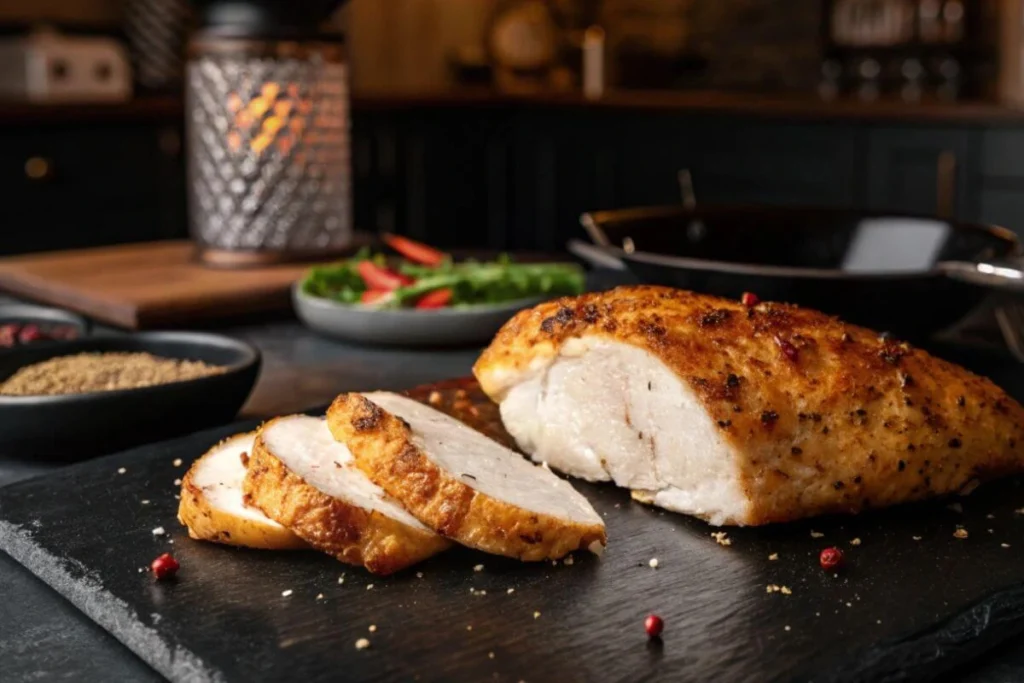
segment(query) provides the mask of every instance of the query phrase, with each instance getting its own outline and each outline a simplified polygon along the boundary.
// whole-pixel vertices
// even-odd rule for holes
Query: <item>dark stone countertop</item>
[[[230,328],[223,331],[257,345],[265,355],[261,377],[242,413],[247,417],[267,417],[327,403],[340,391],[369,388],[396,389],[468,374],[479,350],[475,349],[412,351],[408,350],[356,347],[318,337],[292,320]],[[9,557],[0,552],[0,658],[5,682],[54,680],[97,681],[157,681],[161,678],[137,657]],[[1007,683],[1024,679],[1024,639],[1018,638],[1000,648],[982,662],[952,675],[947,679],[972,683]],[[0,459],[0,485],[52,470],[53,464],[11,464]]]

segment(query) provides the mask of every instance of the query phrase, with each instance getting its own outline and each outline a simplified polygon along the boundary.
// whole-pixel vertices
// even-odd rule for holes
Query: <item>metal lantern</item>
[[[258,26],[230,24],[207,27],[190,42],[186,81],[190,215],[192,236],[204,261],[221,266],[245,265],[320,256],[342,250],[352,242],[348,91],[345,55],[340,37],[301,33],[275,17]],[[275,29],[269,36],[261,27],[270,24]]]

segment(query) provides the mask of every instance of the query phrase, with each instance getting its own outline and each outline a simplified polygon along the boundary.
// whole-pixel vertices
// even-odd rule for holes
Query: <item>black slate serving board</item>
[[[193,458],[224,436],[253,426],[247,422],[103,458],[0,490],[0,547],[61,593],[160,672],[174,681],[264,680],[579,681],[603,680],[830,681],[928,680],[1024,630],[1024,514],[1024,487],[1018,479],[987,485],[965,498],[914,505],[848,518],[832,518],[766,528],[728,530],[729,546],[718,545],[704,523],[631,503],[627,492],[605,485],[576,484],[607,519],[610,543],[603,558],[579,554],[572,564],[523,564],[458,548],[392,578],[379,578],[312,552],[274,553],[232,549],[191,541],[175,519],[175,484]],[[1024,373],[1010,362],[957,358],[971,362],[1021,397]],[[164,551],[172,551],[183,565],[177,582],[156,584],[142,568]],[[847,568],[835,577],[818,568],[817,553],[828,544],[844,548]],[[645,615],[658,612],[667,623],[663,639],[649,642],[642,629]],[[363,636],[373,643],[361,652],[353,644]],[[961,524],[970,534],[966,540],[952,536]],[[767,592],[770,584],[792,592]]]

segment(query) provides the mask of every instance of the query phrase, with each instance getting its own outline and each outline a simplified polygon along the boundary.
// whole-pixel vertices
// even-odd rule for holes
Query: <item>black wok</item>
[[[920,340],[958,321],[995,288],[1024,292],[1024,263],[1016,236],[1004,228],[940,220],[933,217],[808,208],[720,207],[706,205],[700,208],[658,207],[584,213],[580,221],[601,253],[590,255],[617,258],[642,281],[733,297],[749,291],[766,300],[790,302],[821,310],[852,322]]]

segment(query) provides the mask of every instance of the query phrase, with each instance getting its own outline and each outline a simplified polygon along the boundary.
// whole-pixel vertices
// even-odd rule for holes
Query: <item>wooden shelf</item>
[[[913,104],[892,100],[865,102],[847,99],[826,102],[813,96],[696,91],[611,91],[599,100],[589,100],[576,93],[549,92],[526,94],[501,93],[486,89],[451,89],[419,92],[384,92],[362,91],[354,92],[352,106],[355,111],[464,107],[497,108],[577,108],[585,110],[650,111],[661,112],[699,112],[810,120],[882,120],[908,123],[945,122],[956,124],[1024,124],[1024,108],[984,101],[945,102],[929,101]],[[0,124],[44,125],[54,123],[182,121],[185,107],[180,98],[168,96],[133,100],[126,103],[74,105],[0,104]]]

